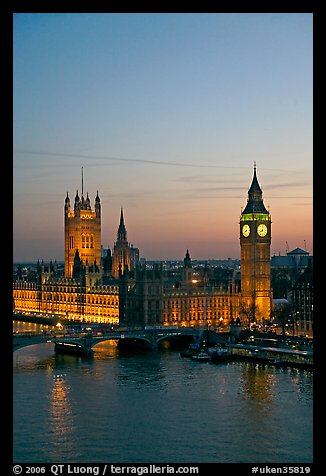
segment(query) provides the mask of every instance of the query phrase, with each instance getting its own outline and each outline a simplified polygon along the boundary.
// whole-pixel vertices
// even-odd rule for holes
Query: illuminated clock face
[[[243,236],[248,237],[250,233],[250,228],[248,224],[245,224],[244,226],[243,224],[242,231]]]
[[[264,224],[259,224],[257,228],[257,232],[260,237],[262,237],[266,236],[267,232],[267,226]]]

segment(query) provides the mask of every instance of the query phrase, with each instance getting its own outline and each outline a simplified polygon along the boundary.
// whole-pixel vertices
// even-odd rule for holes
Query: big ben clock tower
[[[264,319],[269,319],[271,312],[271,289],[270,266],[271,224],[271,218],[263,203],[262,192],[257,179],[256,170],[256,166],[254,163],[254,173],[251,185],[248,191],[248,197],[247,204],[240,217],[240,236],[241,258],[241,291],[243,302],[243,310],[248,317],[248,321],[258,323]]]

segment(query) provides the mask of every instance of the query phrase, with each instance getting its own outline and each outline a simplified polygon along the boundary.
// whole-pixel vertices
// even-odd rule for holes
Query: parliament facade
[[[204,274],[195,280],[189,249],[185,254],[183,267],[177,281],[170,281],[162,264],[156,264],[150,270],[144,261],[139,262],[139,250],[128,242],[123,212],[121,208],[116,241],[111,252],[108,248],[104,257],[101,251],[101,202],[97,191],[93,211],[88,194],[85,199],[82,189],[81,198],[76,191],[73,210],[68,192],[64,204],[64,273],[59,273],[56,263],[37,262],[37,269],[33,277],[25,278],[19,273],[13,284],[13,296],[14,312],[36,313],[42,315],[54,315],[75,321],[133,326],[163,325],[223,327],[237,320],[246,324],[258,323],[271,318],[271,279],[270,266],[271,218],[263,203],[262,193],[254,167],[253,179],[248,193],[247,203],[240,217],[239,225],[241,256],[240,280],[234,271],[226,283],[212,281]]]

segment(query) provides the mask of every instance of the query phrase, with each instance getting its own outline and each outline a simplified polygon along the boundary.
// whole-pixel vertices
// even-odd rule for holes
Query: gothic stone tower
[[[247,204],[240,217],[240,236],[241,258],[241,290],[243,302],[243,312],[247,317],[249,322],[254,322],[258,323],[264,319],[269,319],[271,311],[271,284],[270,261],[271,229],[271,217],[264,205],[262,195],[262,191],[259,185],[256,174],[256,165],[254,165],[254,173],[251,185],[248,192],[248,197]]]
[[[124,222],[123,210],[121,207],[120,222],[117,234],[117,240],[114,244],[113,254],[112,259],[112,276],[118,280],[120,273],[124,273],[124,272],[127,267],[129,271],[131,267],[131,255],[130,246],[127,240],[127,233],[126,228]]]
[[[77,189],[75,198],[74,209],[72,212],[70,208],[70,199],[67,191],[64,207],[65,248],[65,277],[71,277],[73,272],[74,260],[76,250],[78,250],[81,261],[85,267],[87,265],[94,265],[101,266],[101,210],[100,199],[97,192],[95,200],[95,210],[92,211],[89,198],[87,193],[86,200],[83,196],[83,192],[80,200]]]
[[[184,259],[184,265],[182,277],[183,277],[183,285],[187,286],[191,285],[193,277],[193,273],[191,260],[188,248]]]

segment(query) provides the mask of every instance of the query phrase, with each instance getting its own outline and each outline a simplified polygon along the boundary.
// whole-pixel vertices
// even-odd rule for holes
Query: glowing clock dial
[[[250,233],[250,226],[248,224],[244,224],[246,225],[243,225],[242,229],[242,233],[244,237],[248,237]]]
[[[257,228],[257,232],[260,237],[263,237],[267,235],[267,226],[264,224],[259,224]]]

